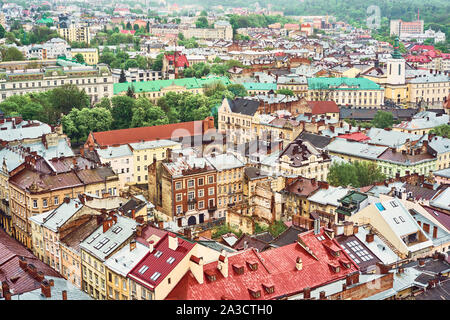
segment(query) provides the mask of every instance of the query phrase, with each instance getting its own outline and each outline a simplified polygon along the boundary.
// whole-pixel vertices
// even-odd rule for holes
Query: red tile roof
[[[216,280],[212,282],[205,277],[204,284],[199,284],[190,271],[184,276],[171,292],[166,299],[209,300],[219,300],[223,298],[245,300],[262,300],[273,299],[283,296],[297,294],[307,287],[313,289],[317,287],[343,279],[348,275],[359,272],[359,268],[351,259],[344,250],[340,250],[340,256],[334,257],[318,238],[320,234],[330,241],[329,246],[333,248],[342,248],[335,239],[330,240],[322,228],[318,236],[314,234],[313,230],[300,234],[299,238],[310,250],[312,254],[307,252],[299,243],[295,243],[259,253],[253,249],[244,250],[228,256],[228,278],[224,277],[218,269],[218,261],[204,265],[204,272],[216,275]],[[244,266],[244,274],[237,274],[233,269],[233,265],[239,265]],[[253,298],[249,291],[251,289],[261,290],[261,297]],[[274,284],[274,293],[265,292],[264,284]],[[258,261],[258,266],[256,270],[251,270],[248,265],[249,261]],[[296,269],[297,256],[301,258],[303,267],[300,271]],[[333,271],[329,264],[335,265],[340,264],[338,272]],[[341,264],[344,260],[350,262],[349,270]]]
[[[91,133],[96,143],[100,146],[111,146],[118,143],[119,145],[144,141],[153,141],[159,139],[165,139],[178,138],[188,136],[199,135],[203,134],[203,121],[192,121],[186,122],[155,126],[144,127],[97,132],[93,132]]]
[[[307,103],[310,108],[311,106],[311,111],[313,115],[316,114],[337,113],[339,113],[339,108],[335,102],[333,101],[308,101]]]
[[[186,56],[181,54],[177,54],[176,61],[176,67],[185,67],[185,66],[189,67],[189,63]],[[169,61],[173,61],[175,60],[175,56],[174,54],[172,55],[165,55],[165,58]]]
[[[26,271],[21,268],[19,264],[19,257],[25,257],[26,264],[33,264],[36,268],[37,271],[43,272],[44,276],[59,277],[62,276],[41,261],[31,253],[22,245],[14,239],[9,236],[4,230],[0,229],[0,282],[7,282],[10,288],[12,295],[20,294],[38,289],[40,286],[40,282],[36,280]]]
[[[353,133],[339,135],[338,138],[341,138],[353,141],[358,141],[358,142],[370,140],[370,138],[363,133],[361,132],[355,132]]]
[[[176,250],[169,249],[169,235],[167,232],[161,240],[155,245],[153,252],[149,253],[129,272],[128,276],[142,285],[153,291],[178,264],[185,256],[189,254],[196,244],[192,243],[178,237],[178,246]],[[156,272],[162,273],[161,274],[158,279],[154,281],[150,279],[154,274]],[[139,271],[144,266],[148,266],[147,270],[141,274]],[[175,259],[173,263],[170,264],[166,261],[171,257]],[[163,254],[156,258],[155,254],[159,251]]]

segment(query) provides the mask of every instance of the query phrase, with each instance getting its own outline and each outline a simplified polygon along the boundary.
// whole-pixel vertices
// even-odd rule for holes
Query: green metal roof
[[[217,81],[222,81],[226,85],[231,84],[230,80],[226,77],[209,77],[204,79],[190,78],[175,79],[165,80],[145,81],[139,82],[134,82],[114,83],[114,94],[118,94],[122,92],[126,92],[131,84],[134,88],[134,93],[145,92],[157,92],[166,87],[173,85],[186,87],[186,89],[191,89],[202,88],[204,84],[208,84]]]
[[[319,77],[317,78],[311,78],[307,79],[308,83],[308,90],[327,90],[329,89],[334,90],[383,90],[380,86],[373,81],[365,78],[348,78],[344,77],[340,78],[335,78]]]
[[[268,90],[266,91],[274,90],[274,92],[277,88],[277,84],[275,83],[242,83],[246,90]]]

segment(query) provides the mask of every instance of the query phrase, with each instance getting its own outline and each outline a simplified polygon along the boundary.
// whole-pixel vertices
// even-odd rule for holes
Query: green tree
[[[79,54],[76,54],[74,58],[75,58],[75,60],[79,63],[85,63],[84,56],[82,54],[78,53]]]
[[[95,106],[95,107],[99,107],[107,109],[110,109],[111,107],[111,100],[107,97],[103,97]]]
[[[277,95],[278,94],[281,94],[290,96],[294,96],[294,94],[292,90],[288,89],[280,89],[276,90]]]
[[[154,61],[152,67],[153,70],[157,71],[161,71],[162,69],[163,64],[163,60],[164,54],[159,54]]]
[[[49,101],[53,108],[56,112],[66,114],[70,112],[73,108],[80,109],[84,108],[89,107],[90,103],[90,99],[84,90],[85,89],[80,90],[76,85],[71,84],[67,84],[56,88],[50,91]]]
[[[434,128],[429,132],[445,138],[450,138],[450,125],[448,124],[443,124]],[[0,104],[0,108],[1,110],[1,106]]]
[[[372,123],[375,127],[383,129],[392,127],[394,121],[392,113],[379,110],[375,115],[374,119],[373,119]]]
[[[96,108],[92,108],[74,109],[68,114],[62,117],[61,122],[62,123],[64,132],[69,136],[72,141],[80,143],[86,141],[87,138],[90,132],[106,131],[111,129],[113,119],[110,110],[100,107]]]
[[[119,79],[119,83],[123,83],[126,82],[126,76],[123,68],[121,71],[121,73]]]
[[[5,36],[6,31],[5,30],[3,26],[1,24],[0,26],[0,39],[3,39]]]
[[[112,105],[111,112],[113,119],[112,129],[121,129],[130,128],[133,114],[133,109],[135,105],[136,100],[130,97],[126,96],[114,96],[111,100]]]
[[[383,181],[387,178],[382,172],[380,168],[374,163],[356,161],[351,163],[333,163],[330,167],[329,174],[328,172],[327,180],[331,185],[336,186],[352,186],[357,188],[370,185],[376,182]]]
[[[25,57],[23,55],[17,48],[13,47],[8,47],[10,48],[2,49],[1,51],[2,57],[2,61],[21,61],[25,60]]]
[[[135,101],[135,106],[132,112],[133,114],[132,116],[131,127],[138,127],[159,125],[168,124],[169,120],[165,113],[160,107],[152,105],[150,101],[146,98],[142,97]]]
[[[197,29],[198,28],[208,28],[209,26],[207,18],[203,16],[202,16],[200,17],[199,17],[195,23]]]
[[[230,84],[227,86],[227,90],[228,90],[234,94],[235,96],[244,97],[248,95],[247,91],[243,85],[241,84]]]

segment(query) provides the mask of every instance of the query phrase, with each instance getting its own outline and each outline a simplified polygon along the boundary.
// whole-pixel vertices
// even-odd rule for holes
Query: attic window
[[[261,296],[261,290],[251,289],[249,289],[249,291],[252,297],[255,298],[260,298]]]
[[[212,282],[216,281],[216,277],[215,273],[211,270],[207,270],[206,272],[205,270],[206,277],[208,280],[208,281]]]
[[[168,258],[166,262],[169,264],[172,264],[175,260],[175,258],[171,257],[169,259]]]
[[[155,254],[155,257],[158,258],[162,255],[162,252],[161,251],[157,251]]]
[[[404,218],[401,216],[399,216],[399,219],[403,222],[405,222]]]
[[[251,261],[253,262],[247,262],[248,266],[252,271],[256,271],[258,268],[258,263],[256,262]]]
[[[121,230],[122,232],[122,227],[118,226],[116,228],[111,231],[116,234],[118,234]]]
[[[155,272],[150,278],[150,280],[155,281],[161,276],[161,273],[157,272]]]
[[[270,294],[274,293],[274,285],[272,284],[263,284],[263,287],[266,292],[266,293]]]
[[[329,265],[332,269],[334,273],[339,273],[340,271],[340,266],[337,264],[332,264],[330,263]]]
[[[244,267],[240,265],[234,265],[233,263],[233,269],[236,274],[241,275],[244,273]]]
[[[141,274],[143,274],[147,269],[148,271],[149,267],[145,265],[141,267],[138,272]]]
[[[398,205],[395,201],[391,201],[390,203],[392,206],[393,207],[398,207]]]

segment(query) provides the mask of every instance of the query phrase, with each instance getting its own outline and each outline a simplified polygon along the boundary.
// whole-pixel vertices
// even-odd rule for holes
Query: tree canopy
[[[351,163],[333,163],[330,167],[330,169],[327,177],[327,181],[333,186],[341,186],[346,187],[350,186],[358,188],[359,187],[367,186],[379,181],[383,181],[387,178],[382,172],[380,168],[374,163],[365,161],[361,162],[360,161],[356,161]]]

